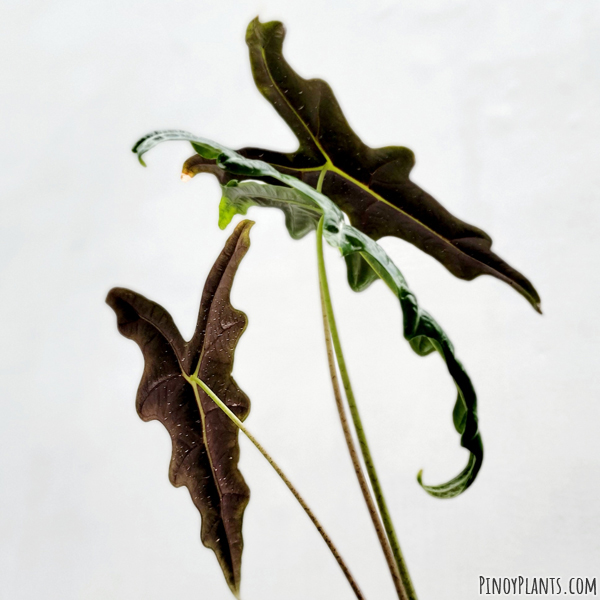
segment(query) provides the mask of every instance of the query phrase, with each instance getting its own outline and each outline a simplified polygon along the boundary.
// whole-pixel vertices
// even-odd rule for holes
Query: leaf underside
[[[242,421],[248,416],[251,402],[231,376],[236,345],[247,324],[245,315],[232,307],[229,298],[235,273],[250,244],[249,231],[253,223],[245,220],[236,227],[210,272],[204,288],[195,333],[189,342],[184,341],[171,316],[163,307],[130,290],[115,287],[108,295],[107,302],[116,313],[119,332],[139,345],[144,357],[144,370],[138,390],[136,404],[138,414],[144,421],[159,420],[169,432],[172,442],[172,454],[169,472],[170,481],[175,487],[186,486],[202,518],[201,539],[204,545],[214,551],[230,588],[235,595],[239,593],[243,542],[242,535],[243,514],[249,499],[249,490],[237,466],[239,458],[238,429],[201,389],[197,402],[192,385],[185,378],[194,373],[212,389]]]
[[[467,489],[475,479],[483,461],[483,446],[478,429],[476,393],[466,371],[456,357],[452,343],[438,324],[428,313],[420,308],[414,295],[408,287],[400,271],[377,242],[345,221],[343,212],[325,195],[318,192],[308,184],[290,175],[284,174],[263,161],[248,159],[221,145],[182,131],[162,131],[149,134],[140,140],[133,149],[141,161],[144,154],[160,142],[168,140],[186,140],[191,142],[197,152],[202,152],[205,158],[214,159],[220,181],[229,180],[223,189],[220,211],[220,226],[225,227],[236,213],[244,214],[251,205],[281,207],[288,203],[288,213],[299,210],[313,226],[320,216],[324,217],[324,237],[331,246],[337,247],[346,259],[360,258],[367,265],[375,278],[381,278],[397,297],[403,313],[403,333],[414,351],[422,357],[436,350],[443,358],[456,385],[458,393],[453,415],[455,428],[461,436],[461,445],[470,452],[468,464],[460,474],[447,483],[437,486],[423,485],[420,473],[418,481],[428,493],[437,497],[453,497]],[[282,183],[286,186],[243,181],[238,184],[238,179],[252,179]],[[229,174],[227,178],[222,177],[221,172]]]
[[[366,146],[349,126],[329,85],[320,79],[307,80],[299,76],[286,61],[282,52],[285,29],[281,22],[261,23],[256,19],[249,24],[246,38],[254,79],[258,88],[292,130],[299,142],[299,149],[292,153],[282,153],[259,148],[245,148],[238,151],[242,156],[267,162],[283,173],[292,175],[314,187],[321,172],[327,170],[321,190],[348,215],[352,225],[376,240],[386,236],[394,236],[410,242],[439,261],[456,277],[469,281],[483,274],[489,274],[507,283],[525,297],[537,311],[541,312],[539,295],[528,279],[491,251],[492,240],[485,232],[455,217],[426,192],[410,180],[410,173],[415,163],[413,152],[406,147],[392,146],[375,149]],[[366,287],[376,278],[360,257],[355,257],[348,267],[350,285],[357,291]],[[196,155],[187,162],[184,170],[199,172],[210,168],[214,156],[200,159]],[[226,183],[232,176],[221,173],[222,183]]]

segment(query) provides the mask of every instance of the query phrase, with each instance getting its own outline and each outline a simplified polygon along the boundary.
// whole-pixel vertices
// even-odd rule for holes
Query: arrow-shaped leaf
[[[461,363],[457,360],[452,343],[438,324],[427,312],[421,309],[400,271],[378,243],[354,227],[345,223],[344,214],[328,197],[295,177],[282,173],[264,161],[248,159],[235,152],[209,140],[179,131],[153,132],[140,140],[133,148],[140,160],[146,152],[162,141],[188,139],[205,158],[215,159],[215,166],[229,173],[230,183],[224,187],[224,199],[221,205],[220,224],[227,224],[237,209],[244,215],[249,205],[273,206],[281,208],[281,204],[293,201],[293,209],[300,208],[308,214],[312,210],[324,217],[324,237],[329,244],[339,249],[344,257],[360,256],[377,276],[383,280],[399,300],[403,315],[403,333],[416,353],[423,356],[437,350],[443,358],[458,390],[458,394],[453,414],[455,427],[461,435],[461,445],[470,451],[469,463],[460,474],[447,483],[437,486],[423,486],[419,473],[419,481],[427,492],[438,497],[452,497],[461,493],[471,485],[480,469],[483,458],[483,448],[477,422],[477,398],[471,382]],[[236,188],[233,179],[240,177],[283,182],[287,187],[243,182],[238,185],[239,193],[234,204],[227,200],[228,188]],[[249,190],[245,199],[243,190]]]
[[[172,440],[172,455],[169,473],[170,482],[177,487],[186,486],[202,518],[201,537],[203,544],[214,551],[230,588],[236,596],[239,592],[241,571],[243,514],[249,499],[249,490],[237,466],[239,457],[238,429],[203,391],[199,389],[199,403],[187,378],[193,374],[206,383],[239,419],[244,420],[249,413],[250,401],[231,376],[236,345],[247,324],[245,315],[232,307],[229,299],[235,273],[250,244],[249,231],[253,223],[244,220],[237,226],[211,270],[204,288],[196,329],[191,341],[185,342],[168,312],[159,305],[130,290],[115,287],[108,295],[107,302],[116,313],[119,331],[139,345],[144,355],[145,366],[138,390],[136,404],[138,413],[144,421],[159,420],[168,430]]]
[[[376,240],[386,236],[395,236],[410,242],[439,261],[456,277],[468,280],[487,273],[509,284],[540,311],[540,298],[532,284],[491,250],[492,240],[485,232],[455,217],[426,192],[409,179],[415,161],[413,152],[406,147],[392,146],[375,149],[366,146],[349,126],[329,85],[320,79],[305,80],[293,70],[283,57],[282,48],[286,30],[281,22],[261,23],[256,19],[249,24],[246,38],[254,79],[258,88],[294,132],[300,144],[296,153],[280,153],[258,148],[245,148],[239,151],[244,157],[266,161],[282,173],[291,174],[314,187],[321,172],[327,170],[321,190],[348,215],[352,225]],[[349,280],[354,289],[364,289],[374,277],[361,257],[355,257],[349,265]],[[188,168],[201,166],[194,157]]]

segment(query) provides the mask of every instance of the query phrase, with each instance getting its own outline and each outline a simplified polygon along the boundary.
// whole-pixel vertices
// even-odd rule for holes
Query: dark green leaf
[[[398,299],[403,313],[403,334],[417,354],[424,356],[436,350],[443,358],[456,385],[458,394],[454,411],[454,425],[461,437],[461,445],[470,452],[468,464],[459,475],[447,483],[439,486],[423,486],[419,473],[419,481],[427,492],[438,497],[454,497],[470,486],[479,471],[483,458],[483,449],[477,423],[477,398],[471,382],[461,363],[457,359],[451,342],[436,321],[426,312],[419,307],[415,296],[409,289],[400,271],[377,242],[354,227],[345,223],[343,212],[326,196],[307,184],[290,175],[284,174],[263,161],[248,159],[235,152],[205,139],[188,134],[187,140],[199,143],[198,148],[208,148],[206,155],[222,151],[217,157],[215,165],[230,174],[230,179],[245,177],[281,182],[293,189],[282,188],[288,198],[295,192],[294,206],[308,207],[310,203],[324,218],[324,237],[330,245],[339,248],[344,257],[360,256],[378,277],[382,279]],[[176,131],[171,138],[169,132],[160,132],[146,138],[143,146],[136,146],[138,154],[167,139],[182,139],[182,132]],[[271,186],[270,194],[275,200],[272,206],[278,205],[285,201],[283,191],[278,191]],[[254,201],[250,197],[245,200],[250,204]],[[261,202],[268,204],[263,195]]]
[[[302,239],[308,232],[317,228],[320,212],[309,199],[304,197],[295,190],[291,188],[260,183],[253,181],[246,181],[239,183],[235,180],[231,180],[229,184],[221,187],[223,194],[219,209],[219,227],[224,230],[236,214],[245,215],[251,206],[273,207],[278,208],[284,212],[287,229],[293,239]]]
[[[199,403],[187,378],[194,373],[212,389],[242,421],[249,413],[250,401],[231,376],[236,345],[247,324],[245,315],[232,307],[229,299],[235,273],[250,244],[249,231],[253,223],[244,220],[237,226],[214,265],[205,284],[196,328],[191,341],[185,342],[168,312],[157,304],[130,290],[115,287],[108,295],[107,302],[116,313],[119,331],[139,345],[144,355],[145,366],[138,390],[136,403],[138,414],[144,421],[159,420],[168,430],[172,440],[172,455],[169,473],[170,482],[177,487],[186,486],[202,518],[201,537],[203,544],[214,551],[230,588],[236,596],[239,592],[243,543],[242,534],[243,514],[249,498],[249,490],[237,466],[239,457],[238,429],[203,391],[199,390]]]
[[[328,170],[321,190],[349,216],[351,224],[376,240],[386,236],[395,236],[410,242],[439,261],[454,275],[462,279],[471,280],[482,274],[492,275],[512,286],[540,312],[540,298],[534,287],[526,278],[491,251],[492,240],[485,232],[455,217],[426,192],[410,180],[409,175],[415,161],[413,152],[406,147],[392,146],[375,149],[366,146],[350,128],[329,85],[320,79],[306,80],[299,76],[284,59],[281,49],[286,31],[280,22],[261,23],[256,19],[248,26],[247,37],[253,74],[258,88],[294,132],[300,144],[296,153],[282,153],[256,148],[246,148],[239,151],[246,158],[264,160],[281,172],[293,175],[314,187],[321,171]],[[355,289],[363,289],[373,278],[372,273],[359,257],[350,266],[349,280]]]

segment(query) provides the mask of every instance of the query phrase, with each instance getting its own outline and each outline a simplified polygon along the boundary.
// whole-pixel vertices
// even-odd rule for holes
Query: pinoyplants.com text
[[[557,577],[537,577],[533,578],[518,576],[513,578],[503,577],[489,577],[479,576],[479,595],[555,595],[597,596],[597,585],[596,578],[590,578],[572,577],[568,579]]]

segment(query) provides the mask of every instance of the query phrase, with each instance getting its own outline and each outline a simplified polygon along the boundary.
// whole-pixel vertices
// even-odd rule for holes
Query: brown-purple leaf
[[[136,400],[138,414],[144,421],[159,420],[169,432],[172,442],[172,455],[169,472],[170,481],[175,487],[186,486],[202,518],[201,539],[204,545],[214,551],[230,588],[235,595],[239,593],[243,542],[242,535],[243,514],[249,499],[249,490],[238,468],[239,452],[238,429],[205,393],[199,388],[199,404],[196,399],[194,389],[186,378],[195,373],[242,421],[248,416],[251,401],[231,377],[235,347],[247,324],[246,315],[231,306],[230,293],[236,271],[250,244],[249,231],[253,223],[243,220],[231,235],[209,274],[203,292],[196,328],[192,340],[185,342],[168,312],[159,305],[130,290],[115,287],[108,295],[107,302],[116,313],[119,331],[139,345],[143,353],[145,365]]]
[[[249,24],[246,38],[254,79],[259,90],[291,128],[299,142],[298,150],[291,153],[282,153],[259,148],[245,148],[238,151],[242,156],[267,162],[283,173],[292,175],[314,187],[323,171],[322,191],[348,215],[352,225],[375,240],[388,236],[394,236],[410,242],[439,261],[456,277],[469,281],[483,274],[489,274],[507,283],[522,295],[540,312],[540,297],[530,281],[490,250],[493,242],[487,233],[455,217],[430,195],[409,179],[415,161],[413,151],[403,146],[389,146],[375,149],[365,145],[350,127],[329,85],[321,79],[304,79],[294,71],[284,58],[282,49],[286,28],[279,22],[261,23],[256,19]],[[347,259],[349,281],[354,290],[363,289],[377,277],[359,255]],[[223,184],[233,179],[245,179],[216,169],[214,161],[197,155],[188,160],[184,166],[184,173],[192,176],[200,172],[216,173]]]

